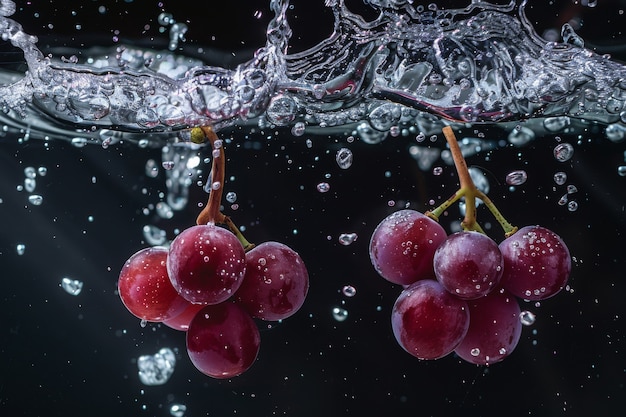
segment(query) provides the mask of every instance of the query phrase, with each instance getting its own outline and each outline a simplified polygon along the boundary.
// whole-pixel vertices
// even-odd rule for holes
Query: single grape
[[[168,254],[167,248],[161,247],[152,247],[142,249],[130,257],[125,263],[120,272],[118,283],[118,293],[125,307],[135,316],[145,321],[159,322],[179,314],[185,307],[187,303],[177,292],[172,285],[167,272],[166,261]]]
[[[424,278],[434,278],[433,261],[435,250],[446,239],[446,233],[442,226],[434,220],[423,214],[414,210],[404,209],[396,212],[383,219],[372,234],[369,247],[370,260],[377,271],[384,279],[397,284],[407,285]]]
[[[181,296],[192,303],[205,304],[217,304],[231,297],[240,286],[245,273],[245,253],[242,245],[233,233],[219,226],[209,224],[193,226],[182,231],[171,243],[167,262],[167,266],[171,282]]]
[[[566,285],[571,269],[571,258],[568,248],[559,236],[548,229],[538,226],[527,226],[522,228],[502,242],[499,246],[504,258],[504,269],[501,282],[502,286],[518,297],[529,300],[542,300],[554,296]]]
[[[197,304],[191,303],[185,300],[186,306],[184,310],[180,313],[170,318],[163,320],[163,324],[173,329],[181,331],[187,331],[190,323],[195,316],[198,311],[206,306],[203,304]]]
[[[501,288],[492,292],[485,297],[467,302],[469,306],[470,323],[468,331],[460,344],[456,347],[455,352],[464,360],[474,364],[486,365],[499,362],[511,354],[517,345],[521,336],[522,326],[520,318],[520,309],[517,299],[509,292]]]
[[[304,304],[309,285],[309,279],[307,270],[300,256],[286,245],[276,242],[264,242],[246,253],[246,273],[242,284],[236,293],[235,297],[248,312],[254,317],[265,320],[278,320],[286,318],[294,314]]]
[[[195,367],[204,374],[217,379],[229,378],[239,375],[251,367],[257,356],[260,345],[260,333],[252,317],[238,304],[230,302],[226,302],[215,305],[209,305],[199,311],[189,325],[186,337],[188,354]]]
[[[469,300],[485,296],[497,286],[501,279],[503,271],[503,257],[497,244],[490,238],[484,234],[472,231],[462,231],[450,235],[436,250],[433,261],[436,278],[448,291],[462,299]]]
[[[454,350],[466,334],[469,324],[469,315],[467,302],[451,294],[437,281],[430,279],[425,279],[412,284],[401,292],[392,309],[392,327],[394,335],[399,344],[410,354],[420,359],[437,359],[445,356]]]

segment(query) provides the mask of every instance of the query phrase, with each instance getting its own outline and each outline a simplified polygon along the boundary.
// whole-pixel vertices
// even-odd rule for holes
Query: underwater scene
[[[0,0],[0,217],[0,268],[3,283],[0,348],[0,416],[292,417],[347,416],[622,416],[626,411],[626,255],[626,15],[626,0],[438,0],[248,0],[216,2],[122,0],[32,1]]]

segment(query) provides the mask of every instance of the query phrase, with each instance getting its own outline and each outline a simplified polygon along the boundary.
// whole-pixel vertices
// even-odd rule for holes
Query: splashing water
[[[309,132],[317,128],[354,130],[366,141],[375,142],[401,127],[418,126],[421,132],[427,123],[499,123],[535,118],[553,130],[556,121],[582,120],[616,126],[608,130],[624,131],[626,119],[626,69],[620,64],[584,48],[571,27],[563,27],[563,43],[546,42],[535,33],[524,12],[525,2],[496,5],[476,0],[464,9],[443,9],[413,5],[408,1],[365,0],[367,4],[379,12],[378,18],[369,22],[348,10],[342,0],[327,1],[335,16],[334,31],[329,37],[306,51],[287,55],[291,31],[285,15],[290,2],[278,0],[269,2],[274,16],[267,29],[267,43],[256,51],[254,58],[230,70],[165,53],[127,47],[91,58],[82,63],[71,60],[62,62],[43,55],[36,46],[37,38],[24,32],[20,24],[9,18],[16,10],[14,1],[0,0],[0,31],[2,38],[22,50],[29,70],[19,79],[2,73],[4,84],[0,89],[0,104],[11,127],[25,117],[47,115],[57,122],[85,128],[85,136],[94,137],[101,128],[121,132],[125,140],[148,139],[158,144],[177,137],[176,132],[207,124],[216,130],[253,121],[280,126],[305,123]]]

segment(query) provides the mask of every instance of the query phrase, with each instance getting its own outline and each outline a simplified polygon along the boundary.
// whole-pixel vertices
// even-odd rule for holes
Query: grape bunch
[[[151,247],[140,250],[127,260],[121,270],[118,282],[118,292],[123,303],[132,314],[146,322],[160,322],[171,328],[186,332],[186,345],[190,360],[199,371],[211,377],[222,379],[239,375],[251,367],[257,357],[260,346],[260,335],[256,320],[275,321],[284,319],[296,313],[304,303],[309,288],[309,275],[300,255],[284,244],[270,241],[255,246],[247,242],[230,219],[219,212],[220,192],[211,192],[207,205],[194,225],[182,231],[171,242],[169,247]],[[223,181],[223,152],[219,163],[213,162],[213,181]],[[204,130],[200,133],[213,134],[211,130]]]
[[[369,251],[371,262],[378,273],[387,280],[404,287],[392,308],[391,319],[393,333],[400,346],[410,354],[420,359],[439,359],[453,352],[466,361],[474,364],[487,365],[501,361],[512,353],[520,339],[522,328],[519,300],[544,300],[553,296],[565,287],[571,270],[571,258],[568,248],[558,235],[545,227],[529,226],[518,229],[510,225],[487,196],[474,186],[451,129],[444,128],[462,185],[457,193],[433,211],[426,213],[405,209],[391,214],[380,222],[371,236]],[[486,235],[476,221],[475,198],[480,198],[494,215],[504,229],[506,238],[499,244]],[[463,196],[466,200],[466,212],[461,231],[448,235],[437,220],[438,216]]]

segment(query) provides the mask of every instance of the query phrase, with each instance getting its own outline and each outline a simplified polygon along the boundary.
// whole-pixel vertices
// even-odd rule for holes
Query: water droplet
[[[172,170],[175,166],[175,162],[173,161],[163,161],[162,163],[162,167],[166,170]]]
[[[558,172],[554,174],[554,182],[558,185],[564,185],[567,179],[567,174],[564,172]]]
[[[575,201],[570,201],[567,205],[568,210],[571,212],[576,211],[578,208],[578,203]]]
[[[517,170],[511,172],[507,174],[505,179],[507,184],[510,185],[515,185],[515,186],[524,184],[525,183],[527,179],[527,175],[526,171],[522,170]]]
[[[576,193],[578,190],[576,186],[571,184],[567,186],[567,193],[570,194]]]
[[[443,168],[438,166],[433,168],[433,175],[438,176],[442,174],[443,170]]]
[[[352,165],[353,161],[353,155],[351,151],[346,148],[342,148],[337,151],[336,157],[336,161],[339,167],[343,169],[347,169]]]
[[[162,385],[166,383],[174,372],[176,361],[175,353],[169,348],[162,348],[154,355],[144,355],[139,357],[137,361],[139,378],[143,384],[150,386]]]
[[[236,202],[237,198],[237,194],[236,193],[231,191],[226,194],[225,198],[227,202],[231,203],[231,204]]]
[[[174,417],[184,417],[184,415],[187,409],[186,405],[182,404],[172,404],[170,407],[170,415]]]
[[[30,166],[25,168],[24,169],[24,174],[26,178],[34,179],[36,176],[36,171],[34,167]]]
[[[22,255],[25,253],[26,245],[22,244],[17,244],[16,246],[16,250],[17,254],[21,256]]]
[[[340,235],[338,239],[340,244],[344,245],[345,246],[351,245],[357,238],[357,234],[355,233],[345,233]]]
[[[339,322],[342,322],[346,320],[348,316],[348,311],[345,309],[338,307],[334,307],[332,310],[332,315],[335,320]]]
[[[574,149],[572,145],[566,142],[565,143],[561,143],[557,145],[554,149],[553,153],[555,158],[560,162],[565,162],[572,158],[574,153]]]
[[[525,310],[520,313],[519,319],[520,318],[521,323],[526,326],[529,326],[534,324],[536,319],[536,315],[529,311]]]
[[[292,127],[291,131],[292,135],[299,137],[303,135],[305,133],[306,127],[306,126],[304,122],[298,122]]]
[[[144,238],[147,244],[153,246],[163,245],[166,241],[166,232],[156,226],[152,225],[145,225],[142,230]]]
[[[317,190],[321,193],[325,193],[329,191],[330,190],[330,186],[329,184],[325,182],[320,182],[322,183],[317,184]]]
[[[356,295],[356,288],[350,285],[347,285],[342,288],[342,292],[344,296],[348,297],[352,297]]]
[[[145,172],[147,176],[151,178],[155,178],[158,176],[159,170],[157,163],[154,159],[149,159],[146,161],[145,168]]]
[[[37,194],[33,194],[28,196],[28,202],[33,205],[38,206],[42,204],[43,202],[43,196]]]
[[[480,349],[478,348],[472,348],[470,351],[470,355],[476,357],[480,355]]]
[[[60,286],[69,294],[75,296],[79,295],[82,290],[83,286],[83,282],[73,279],[67,277],[63,277],[61,281]]]
[[[618,175],[622,176],[622,177],[626,176],[626,166],[622,165],[624,166],[619,166],[617,170],[618,171]]]

